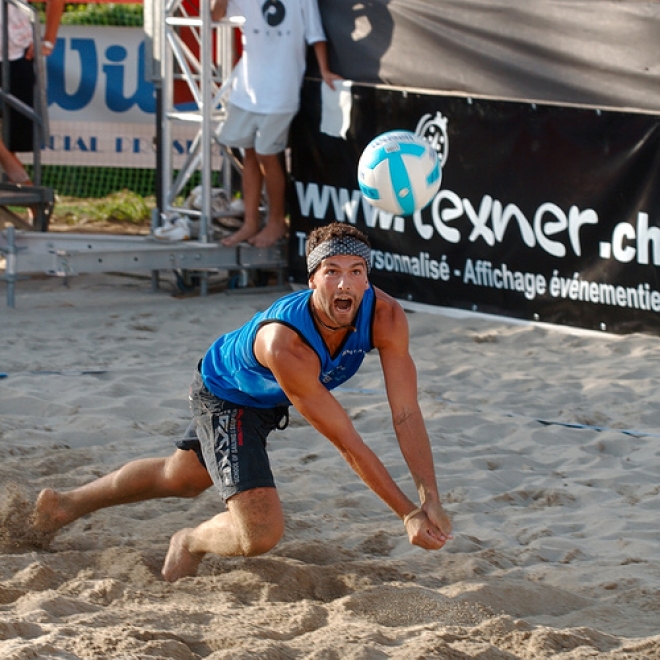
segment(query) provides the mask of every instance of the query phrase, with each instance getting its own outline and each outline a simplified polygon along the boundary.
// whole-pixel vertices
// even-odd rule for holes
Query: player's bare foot
[[[192,576],[196,575],[198,567],[205,553],[193,553],[189,551],[187,546],[189,534],[194,530],[186,528],[177,532],[172,536],[168,550],[161,573],[166,581],[173,582],[183,577]]]
[[[249,225],[244,224],[241,228],[229,236],[221,240],[221,244],[226,247],[232,247],[255,237],[259,230]]]
[[[63,498],[57,491],[50,489],[43,489],[39,495],[36,501],[31,521],[34,528],[39,531],[45,533],[53,533],[75,519],[75,517],[67,508]]]
[[[249,239],[249,243],[254,246],[260,248],[269,248],[286,235],[286,225],[283,223],[270,221],[262,230],[253,237]]]

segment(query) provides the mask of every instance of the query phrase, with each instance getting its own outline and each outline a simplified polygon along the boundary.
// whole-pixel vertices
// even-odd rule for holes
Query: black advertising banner
[[[322,107],[319,81],[305,81],[301,111],[291,129],[292,178],[291,199],[290,265],[293,282],[305,283],[304,241],[312,227],[337,220],[352,223],[369,235],[373,250],[372,282],[402,300],[621,333],[639,331],[660,334],[660,121],[659,115],[468,98],[354,85],[350,93],[350,125],[343,138],[320,132]],[[392,129],[408,129],[428,137],[437,146],[443,164],[441,188],[428,208],[410,217],[396,217],[371,207],[360,195],[356,176],[357,162],[363,149],[374,136]]]

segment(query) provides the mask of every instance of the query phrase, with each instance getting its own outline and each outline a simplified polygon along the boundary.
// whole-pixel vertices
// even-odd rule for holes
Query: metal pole
[[[9,94],[10,64],[8,54],[8,4],[6,0],[0,0],[0,9],[2,13],[2,65],[2,88],[5,94]],[[4,143],[7,144],[9,140],[9,122],[3,121],[3,133],[2,138]],[[3,95],[0,99],[0,109],[4,117],[9,105],[5,101]]]
[[[200,11],[201,25],[200,29],[201,35],[200,55],[201,69],[201,122],[202,126],[201,135],[202,142],[201,147],[202,189],[203,195],[199,231],[199,242],[208,242],[211,217],[211,199],[212,181],[211,144],[212,140],[211,123],[212,76],[213,72],[212,26],[210,8],[210,0],[201,0]]]
[[[17,277],[17,270],[16,257],[17,251],[15,241],[15,229],[11,224],[6,228],[7,242],[7,249],[3,250],[6,254],[6,259],[5,278],[7,281],[7,306],[11,308],[15,308],[15,285]]]
[[[161,171],[159,175],[163,199],[159,204],[160,212],[164,213],[168,211],[169,197],[173,173],[172,158],[172,127],[168,116],[173,107],[174,85],[174,68],[172,51],[168,35],[175,30],[166,20],[175,9],[175,5],[168,1],[165,5],[165,9],[162,20],[158,21],[155,30],[159,31],[160,37],[158,41],[161,78],[160,113],[158,130],[159,134],[159,145]]]

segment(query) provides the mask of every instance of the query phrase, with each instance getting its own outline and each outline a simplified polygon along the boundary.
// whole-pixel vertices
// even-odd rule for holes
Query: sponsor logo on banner
[[[156,146],[155,142],[156,100],[154,85],[145,78],[145,36],[142,28],[79,26],[64,25],[60,28],[56,46],[47,61],[47,85],[50,137],[42,153],[42,163],[46,165],[80,165],[155,169]],[[172,131],[172,153],[174,168],[182,167],[198,129],[195,125],[174,125]],[[31,162],[31,155],[26,155],[25,162]]]
[[[448,119],[439,111],[434,114],[428,113],[421,117],[416,126],[415,133],[429,142],[437,152],[441,167],[445,166],[448,160],[449,150]]]

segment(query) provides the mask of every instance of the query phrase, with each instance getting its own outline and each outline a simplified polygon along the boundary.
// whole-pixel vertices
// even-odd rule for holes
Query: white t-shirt
[[[268,114],[296,112],[299,106],[301,85],[305,70],[307,45],[326,40],[316,0],[229,0],[227,17],[240,16],[245,18],[243,29],[243,54],[236,67],[230,102],[240,108],[254,112]]]
[[[8,52],[9,60],[12,61],[19,59],[23,56],[26,49],[33,41],[33,35],[31,22],[27,16],[13,5],[9,3],[8,8]],[[3,22],[2,12],[0,12],[0,62],[3,58],[2,42],[4,33],[2,27]]]

